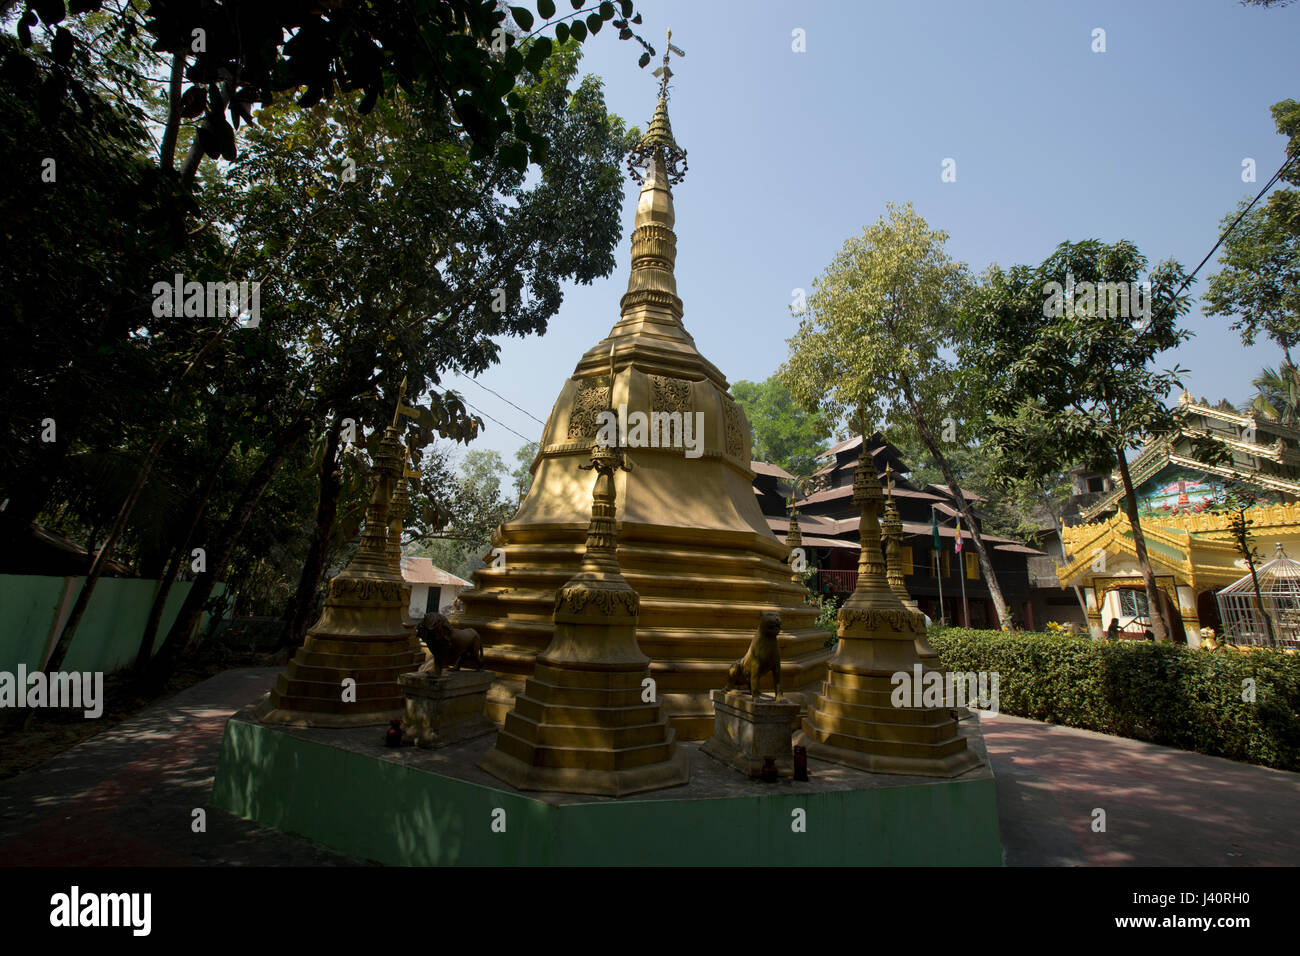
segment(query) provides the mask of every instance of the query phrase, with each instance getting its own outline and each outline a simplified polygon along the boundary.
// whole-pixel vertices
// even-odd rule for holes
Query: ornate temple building
[[[852,497],[855,474],[864,460],[871,460],[878,479],[886,483],[886,469],[892,476],[890,494],[900,515],[903,533],[901,555],[904,589],[931,620],[945,619],[959,625],[969,622],[974,627],[996,626],[996,618],[988,588],[968,532],[962,554],[953,554],[958,510],[948,487],[934,484],[916,487],[905,479],[909,469],[896,448],[876,432],[864,442],[860,435],[839,443],[823,454],[824,466],[814,474],[811,491],[795,501],[803,545],[818,571],[810,584],[817,592],[842,600],[855,589],[859,558],[859,516]],[[1048,620],[1061,621],[1079,613],[1075,596],[1052,580],[1051,586],[1039,587],[1030,563],[1044,557],[1043,552],[1008,538],[994,535],[981,529],[1002,590],[1016,622],[1029,629],[1042,628]],[[773,532],[784,538],[789,525],[774,481],[759,470],[775,468],[755,462],[755,491]],[[932,510],[937,517],[942,545],[936,568],[931,521]],[[967,499],[977,506],[982,499],[967,492]]]
[[[1251,542],[1267,560],[1279,542],[1290,556],[1300,555],[1300,428],[1195,402],[1184,394],[1180,406],[1188,421],[1181,434],[1154,439],[1130,464],[1147,551],[1159,586],[1181,620],[1182,632],[1175,639],[1197,645],[1201,627],[1222,633],[1215,593],[1242,577],[1247,564],[1229,535],[1229,515],[1221,508],[1228,485],[1247,486],[1258,501],[1246,511]],[[1149,605],[1136,560],[1131,524],[1122,509],[1122,485],[1116,478],[1113,489],[1082,511],[1079,523],[1062,529],[1061,536],[1066,558],[1059,570],[1060,582],[1080,586],[1087,600],[1089,631],[1100,637],[1115,621],[1120,634],[1139,637],[1149,625]],[[1217,438],[1231,458],[1218,463],[1199,457],[1191,439],[1199,436]]]
[[[712,689],[725,686],[728,666],[745,653],[763,610],[779,611],[783,624],[780,639],[786,693],[815,688],[824,677],[831,652],[799,585],[791,581],[787,547],[772,534],[754,493],[750,428],[721,371],[700,353],[683,323],[684,306],[677,294],[674,268],[677,252],[672,188],[685,175],[685,152],[674,142],[664,86],[648,129],[629,158],[629,169],[641,185],[631,243],[631,271],[618,322],[581,357],[549,414],[532,468],[534,481],[516,516],[495,531],[493,545],[501,559],[474,573],[474,587],[462,592],[458,625],[476,628],[483,637],[487,662],[498,678],[489,695],[489,714],[500,722],[535,669],[537,657],[551,642],[557,589],[580,569],[590,510],[591,474],[582,471],[607,409],[616,409],[628,433],[619,437],[632,469],[617,474],[619,560],[624,577],[640,596],[637,636],[665,710],[681,739],[703,739],[713,731]]]

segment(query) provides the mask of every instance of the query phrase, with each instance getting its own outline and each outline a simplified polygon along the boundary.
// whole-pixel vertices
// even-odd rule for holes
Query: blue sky
[[[883,214],[887,202],[911,201],[932,226],[949,232],[949,253],[979,272],[990,264],[1039,263],[1061,240],[1132,240],[1152,263],[1172,256],[1190,271],[1215,244],[1223,215],[1262,186],[1284,160],[1284,140],[1275,130],[1268,107],[1283,98],[1300,98],[1300,4],[1277,10],[1242,7],[1233,0],[1035,0],[785,3],[639,0],[644,34],[661,54],[665,27],[688,56],[675,63],[670,112],[676,139],[689,152],[689,174],[675,190],[678,243],[677,277],[688,331],[730,381],[766,378],[783,360],[796,323],[788,310],[794,288],[808,289],[844,241]],[[629,180],[617,272],[591,286],[573,286],[545,336],[503,340],[500,364],[478,380],[543,420],[582,352],[609,332],[625,287],[636,188]],[[1243,401],[1258,370],[1281,357],[1271,342],[1245,348],[1224,319],[1202,316],[1199,300],[1183,323],[1195,336],[1157,363],[1188,368],[1184,382],[1195,395]],[[656,101],[656,80],[635,63],[640,48],[608,31],[588,40],[581,70],[603,77],[609,109],[644,129]],[[543,426],[486,391],[453,376],[446,382],[485,413],[534,441]],[[523,440],[491,421],[474,447],[498,449],[509,461]],[[1257,162],[1257,183],[1243,183],[1241,162],[1248,156]],[[1191,291],[1199,296],[1217,265],[1211,259]],[[956,182],[941,182],[941,163],[956,160]],[[1092,52],[1094,28],[1105,29],[1106,53]],[[805,30],[806,53],[791,51],[794,29]]]

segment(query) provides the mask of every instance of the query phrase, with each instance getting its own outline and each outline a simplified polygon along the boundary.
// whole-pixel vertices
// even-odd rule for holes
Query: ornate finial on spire
[[[647,130],[629,154],[627,162],[630,177],[640,182],[645,181],[647,168],[652,170],[657,160],[661,162],[669,184],[681,183],[687,170],[686,151],[677,144],[673,136],[667,110],[668,81],[673,74],[669,66],[670,53],[684,58],[684,51],[669,42],[663,58],[663,65],[654,71],[654,75],[660,78],[660,96],[654,113]],[[671,35],[670,29],[666,34],[670,41]]]
[[[668,97],[668,82],[673,74],[669,66],[670,53],[675,53],[680,57],[684,57],[684,51],[671,43],[671,29],[667,29],[666,33],[667,45],[663,59],[663,65],[652,73],[661,78],[660,99],[665,101]]]

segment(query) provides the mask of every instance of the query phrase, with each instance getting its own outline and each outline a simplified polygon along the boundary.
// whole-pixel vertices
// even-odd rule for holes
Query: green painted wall
[[[213,792],[213,804],[240,816],[304,836],[356,858],[405,865],[1002,865],[994,779],[847,792],[696,800],[671,799],[611,801],[556,807],[519,794],[445,777],[385,759],[312,742],[254,722],[234,718],[227,722]],[[807,832],[791,832],[792,810],[806,810]],[[506,833],[492,833],[493,811],[505,810]]]
[[[157,583],[150,579],[102,578],[97,584],[62,669],[69,671],[100,671],[110,673],[134,663]],[[40,666],[67,578],[50,576],[0,575],[0,670],[14,672],[20,662],[30,670]],[[155,646],[157,650],[176,616],[192,582],[177,582],[170,590]],[[76,577],[67,593],[67,606],[74,602],[85,578]],[[218,594],[225,589],[220,582],[213,591]]]
[[[51,625],[64,588],[65,578],[48,576],[0,575],[0,670],[14,672],[20,662],[30,669],[40,665],[48,639]]]

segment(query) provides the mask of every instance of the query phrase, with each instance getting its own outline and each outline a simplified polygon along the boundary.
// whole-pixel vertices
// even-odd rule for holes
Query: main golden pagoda
[[[605,410],[626,408],[629,422],[639,413],[703,425],[697,440],[646,446],[631,428],[626,453],[635,468],[617,475],[619,561],[626,580],[640,595],[638,643],[650,659],[659,699],[681,739],[705,739],[712,733],[714,718],[709,692],[726,684],[728,666],[745,653],[763,610],[779,611],[784,683],[788,691],[814,690],[824,677],[831,651],[786,563],[790,549],[771,533],[754,494],[749,425],[720,370],[700,354],[685,327],[673,270],[676,257],[672,185],[682,181],[686,155],[673,138],[667,107],[667,53],[658,102],[649,127],[628,158],[630,174],[642,183],[631,242],[631,272],[619,319],[608,335],[582,356],[549,415],[532,468],[533,483],[517,514],[493,534],[496,560],[474,574],[474,588],[462,592],[457,625],[477,628],[484,642],[487,665],[499,676],[489,695],[489,714],[501,722],[552,637],[556,590],[580,568],[590,511],[590,479],[583,471]]]

